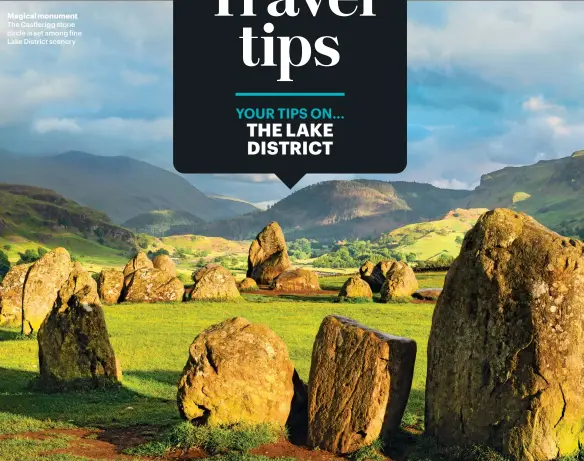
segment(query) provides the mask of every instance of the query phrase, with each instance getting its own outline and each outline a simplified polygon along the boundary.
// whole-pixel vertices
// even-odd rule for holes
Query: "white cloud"
[[[449,189],[468,190],[472,189],[479,184],[472,184],[454,179],[438,179],[429,182],[436,187],[444,189]]]
[[[82,131],[81,129],[75,120],[69,119],[50,118],[46,119],[42,119],[36,120],[33,124],[33,130],[40,134],[45,134],[51,132],[62,132],[77,133]]]
[[[106,137],[118,137],[131,140],[149,140],[156,141],[173,139],[173,121],[172,117],[160,118],[151,120],[139,119],[127,119],[116,117],[87,121],[82,125],[84,130],[92,134],[97,134]]]
[[[33,130],[40,134],[44,134],[57,131],[64,132],[77,133],[82,132],[88,134],[101,136],[105,138],[120,138],[125,140],[140,141],[164,141],[173,139],[173,122],[172,118],[163,118],[151,120],[137,119],[111,118],[88,120],[64,119],[53,118],[41,119],[34,122],[33,126]]]
[[[159,81],[159,77],[156,75],[127,70],[123,70],[122,73],[122,77],[125,82],[131,85],[136,86],[146,86],[151,85]]]
[[[528,98],[523,104],[523,109],[533,112],[548,111],[563,111],[566,109],[562,106],[552,104],[547,102],[543,96],[539,95]]]
[[[444,67],[456,66],[475,70],[485,79],[502,85],[518,87],[545,82],[563,83],[565,92],[581,91],[581,83],[573,80],[576,73],[581,74],[577,66],[584,61],[584,48],[576,44],[584,43],[584,29],[581,24],[584,2],[539,1],[487,2],[460,1],[444,3],[446,10],[446,25],[442,27],[423,24],[408,20],[407,35],[408,66],[438,65]]]

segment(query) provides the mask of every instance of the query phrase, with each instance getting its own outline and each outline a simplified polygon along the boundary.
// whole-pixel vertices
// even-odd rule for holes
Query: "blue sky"
[[[584,2],[408,2],[408,168],[401,175],[366,175],[360,176],[388,180],[411,180],[428,182],[441,187],[474,188],[483,174],[510,165],[530,164],[539,160],[566,156],[584,147],[584,28],[580,26],[584,11]],[[5,18],[7,12],[78,12],[77,30],[83,33],[74,47],[8,46],[3,38],[0,45],[0,147],[24,153],[56,153],[74,149],[101,155],[129,155],[172,170],[172,2],[81,2],[0,2],[0,15]],[[262,202],[281,198],[290,192],[273,175],[194,175],[188,178],[202,190]],[[355,175],[307,175],[296,188],[327,179],[353,179]],[[0,35],[5,36],[6,22],[1,20]]]

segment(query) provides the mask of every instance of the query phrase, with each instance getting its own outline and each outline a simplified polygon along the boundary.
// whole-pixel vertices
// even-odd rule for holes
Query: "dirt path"
[[[142,425],[123,428],[101,430],[91,429],[69,429],[29,432],[0,436],[0,441],[12,438],[27,438],[35,440],[45,440],[50,438],[68,436],[68,448],[49,451],[41,454],[67,454],[99,460],[132,460],[141,459],[148,460],[154,458],[123,455],[124,450],[146,443],[155,439],[160,430],[157,426]],[[289,457],[302,461],[335,461],[344,459],[322,450],[314,450],[304,447],[295,445],[286,440],[281,440],[276,443],[262,446],[250,451],[251,454],[262,455],[270,458]],[[183,461],[205,459],[211,456],[199,448],[186,451],[177,451],[163,457],[156,458],[156,460]]]

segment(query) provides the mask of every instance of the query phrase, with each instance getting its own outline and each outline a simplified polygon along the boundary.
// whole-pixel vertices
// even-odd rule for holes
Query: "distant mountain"
[[[261,208],[251,203],[244,200],[232,197],[214,194],[208,194],[209,197],[215,200],[219,200],[223,201],[223,205],[227,207],[232,210],[235,214],[240,215],[246,214],[252,212],[257,211]]]
[[[570,157],[553,160],[541,161],[534,165],[519,167],[508,167],[483,176],[479,186],[459,205],[466,208],[483,207],[489,208],[506,207],[522,211],[532,216],[543,224],[564,235],[584,237],[584,151],[577,151]]]
[[[117,256],[127,258],[127,254],[137,247],[133,233],[112,223],[108,217],[104,214],[82,206],[50,190],[29,186],[0,184],[0,249],[9,253],[11,258],[17,259],[17,253],[29,249],[45,248],[50,249],[60,246],[67,248],[73,255],[83,258],[103,259]]]
[[[51,189],[81,204],[106,213],[115,223],[122,223],[140,214],[156,210],[171,210],[190,213],[205,220],[209,220],[234,217],[239,214],[232,205],[224,200],[215,200],[208,197],[179,175],[144,162],[127,157],[117,157],[97,156],[81,152],[69,152],[54,156],[32,157],[13,154],[9,152],[0,150],[0,182],[23,184]]]
[[[313,238],[323,242],[349,238],[377,238],[382,233],[410,223],[427,220],[445,213],[452,209],[457,201],[468,195],[469,191],[444,190],[425,184],[401,182],[388,182],[369,180],[355,180],[351,181],[329,181],[309,186],[294,193],[274,205],[270,209],[228,220],[224,220],[198,225],[173,226],[169,231],[169,235],[189,234],[190,233],[241,240],[252,238],[270,221],[278,221],[285,231],[288,240],[303,237]]]
[[[204,225],[205,221],[187,212],[182,211],[164,210],[155,210],[135,216],[122,224],[122,226],[138,233],[148,234],[157,237],[163,237],[173,226],[184,225]]]

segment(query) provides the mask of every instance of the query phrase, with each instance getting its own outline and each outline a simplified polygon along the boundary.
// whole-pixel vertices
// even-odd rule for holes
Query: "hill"
[[[424,261],[435,259],[442,255],[452,257],[458,256],[463,238],[467,231],[471,229],[482,214],[489,210],[485,208],[480,209],[456,209],[449,212],[440,220],[412,224],[399,228],[381,236],[376,243],[390,248],[394,251],[404,254],[415,254],[417,260]]]
[[[541,161],[534,165],[518,167],[509,167],[482,176],[480,184],[467,198],[461,201],[460,206],[465,208],[482,207],[490,208],[505,207],[516,209],[532,216],[543,224],[564,235],[584,237],[584,202],[582,198],[584,194],[584,151],[577,151],[570,157],[553,160]]]
[[[128,220],[121,225],[137,233],[142,233],[160,237],[164,236],[172,226],[179,225],[201,225],[206,222],[198,217],[187,212],[170,210],[156,210],[145,213],[143,213]]]
[[[258,206],[244,200],[233,197],[226,196],[214,194],[206,194],[211,198],[218,201],[221,201],[223,205],[232,210],[236,215],[241,215],[260,210]]]
[[[288,240],[304,237],[329,242],[347,238],[377,238],[380,234],[410,223],[428,220],[443,214],[452,209],[454,203],[466,196],[469,192],[440,189],[427,184],[400,182],[389,182],[362,179],[349,181],[328,181],[309,186],[294,193],[274,205],[266,211],[260,211],[232,219],[203,224],[174,226],[169,230],[168,234],[196,234],[221,237],[238,240],[252,239],[269,221],[278,221],[284,230]]]
[[[81,204],[106,213],[115,222],[120,224],[138,215],[156,210],[171,210],[189,213],[206,220],[235,217],[240,214],[233,205],[224,200],[215,200],[208,197],[179,175],[144,162],[123,156],[111,157],[97,156],[81,152],[69,152],[54,156],[35,157],[12,154],[3,150],[0,154],[1,167],[0,172],[0,182],[8,182],[46,188],[57,192]]]
[[[34,187],[18,185],[0,184],[0,249],[8,253],[11,260],[17,260],[19,252],[40,247],[50,249],[60,246],[66,247],[72,254],[80,259],[97,262],[102,262],[113,259],[122,260],[127,259],[129,253],[136,248],[136,241],[133,233],[112,223],[108,217],[104,214],[82,206],[50,190]]]

